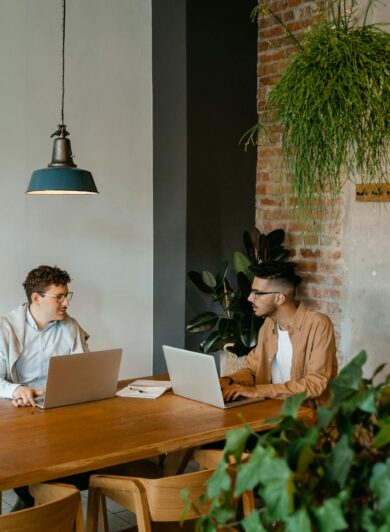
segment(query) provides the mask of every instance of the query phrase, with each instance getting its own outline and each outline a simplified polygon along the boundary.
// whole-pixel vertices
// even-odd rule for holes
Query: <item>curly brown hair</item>
[[[44,293],[49,285],[65,285],[72,281],[67,272],[55,266],[54,267],[45,265],[42,265],[29,272],[23,284],[29,303],[31,303],[31,297],[34,292],[40,293]]]

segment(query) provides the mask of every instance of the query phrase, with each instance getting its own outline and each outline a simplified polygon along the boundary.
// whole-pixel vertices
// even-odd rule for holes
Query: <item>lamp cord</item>
[[[62,57],[62,77],[61,86],[62,90],[61,109],[61,125],[64,125],[64,108],[65,86],[65,29],[66,7],[66,0],[62,0]]]

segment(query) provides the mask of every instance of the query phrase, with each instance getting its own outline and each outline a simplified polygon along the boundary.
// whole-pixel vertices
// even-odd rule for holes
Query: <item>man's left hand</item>
[[[255,386],[246,386],[238,384],[232,384],[222,389],[224,399],[228,401],[237,399],[240,396],[250,398],[254,398],[258,397],[257,391]]]

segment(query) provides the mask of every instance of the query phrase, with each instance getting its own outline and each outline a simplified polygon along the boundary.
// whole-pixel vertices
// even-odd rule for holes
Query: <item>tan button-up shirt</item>
[[[311,406],[318,406],[327,402],[329,397],[329,381],[337,375],[337,364],[335,340],[333,326],[329,318],[321,313],[307,310],[301,302],[288,331],[292,346],[292,354],[291,377],[289,381],[279,384],[272,384],[272,361],[277,352],[277,336],[276,323],[268,317],[259,331],[258,344],[248,355],[245,367],[229,376],[236,382],[245,385],[256,385],[258,397],[283,399],[290,395],[305,391],[310,401]]]

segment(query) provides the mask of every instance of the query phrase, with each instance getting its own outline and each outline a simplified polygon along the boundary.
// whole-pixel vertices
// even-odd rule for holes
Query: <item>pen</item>
[[[128,388],[133,391],[139,392],[140,393],[144,393],[144,391],[140,389],[133,387],[129,385]]]

